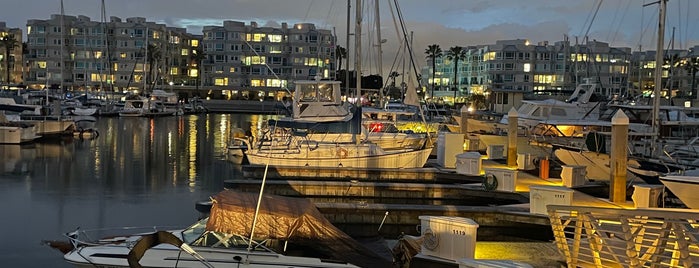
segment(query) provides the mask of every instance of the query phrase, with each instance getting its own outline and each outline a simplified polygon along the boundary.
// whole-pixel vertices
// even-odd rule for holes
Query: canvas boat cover
[[[311,247],[327,256],[363,267],[390,267],[392,262],[383,258],[374,252],[368,249],[329,222],[308,199],[295,198],[272,195],[263,195],[255,226],[255,239],[274,239],[285,240],[295,244]],[[253,220],[258,199],[258,193],[248,193],[231,190],[224,190],[213,197],[209,219],[206,228],[207,230],[240,235],[244,237],[250,237]]]

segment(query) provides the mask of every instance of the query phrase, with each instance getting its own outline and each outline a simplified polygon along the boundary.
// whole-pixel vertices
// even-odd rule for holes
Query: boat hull
[[[699,195],[696,194],[699,193],[699,177],[695,176],[666,176],[660,178],[661,183],[666,187],[680,199],[688,208],[695,209],[699,209]]]
[[[305,157],[299,154],[286,151],[281,151],[275,152],[271,151],[267,152],[258,150],[249,150],[245,153],[249,163],[253,165],[287,166],[294,167],[332,167],[355,168],[380,169],[389,168],[396,168],[400,169],[407,168],[420,168],[424,166],[433,148],[426,148],[428,149],[411,150],[372,155],[352,156],[352,153],[340,153],[326,157]]]

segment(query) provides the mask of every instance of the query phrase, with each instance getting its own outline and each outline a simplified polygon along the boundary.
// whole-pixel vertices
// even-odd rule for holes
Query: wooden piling
[[[627,161],[628,157],[627,153],[629,118],[620,110],[612,117],[612,133],[610,163],[611,172],[610,185],[610,192],[609,197],[611,202],[618,204],[622,204],[626,202],[627,165]]]
[[[508,113],[508,134],[507,157],[507,165],[511,167],[517,167],[517,148],[518,114],[516,110],[513,106]]]

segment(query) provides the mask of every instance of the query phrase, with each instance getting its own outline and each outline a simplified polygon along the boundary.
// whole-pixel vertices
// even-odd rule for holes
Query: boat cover
[[[289,241],[294,244],[311,247],[315,251],[327,256],[363,267],[390,267],[393,260],[387,260],[365,247],[329,222],[308,199],[295,198],[272,195],[263,195],[254,230],[256,240],[269,238]],[[213,197],[212,205],[206,230],[240,235],[249,238],[258,198],[258,193],[248,193],[231,190],[224,190]]]

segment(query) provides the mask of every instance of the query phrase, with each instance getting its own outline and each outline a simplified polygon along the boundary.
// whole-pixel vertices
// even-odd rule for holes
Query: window
[[[223,51],[223,43],[216,43],[215,46],[215,51]]]
[[[170,70],[170,74],[173,75],[179,75],[179,69],[176,67],[171,67]]]
[[[531,65],[530,63],[527,63],[523,64],[523,71],[526,72],[530,72],[531,70]]]
[[[181,54],[182,56],[186,56],[189,55],[189,49],[185,48],[181,49]]]
[[[190,43],[191,47],[198,47],[199,45],[199,40],[195,39],[191,39],[193,40],[190,40]]]
[[[222,32],[218,31],[220,32],[215,32],[214,35],[214,39],[219,40],[223,40],[225,36],[225,32]]]
[[[228,84],[228,78],[224,77],[225,78],[215,78],[215,80],[214,85],[219,86],[227,86]]]
[[[265,86],[264,80],[258,79],[252,79],[251,82],[251,86],[254,87],[261,87]]]
[[[282,35],[273,35],[271,34],[267,37],[269,38],[269,42],[282,42]]]

